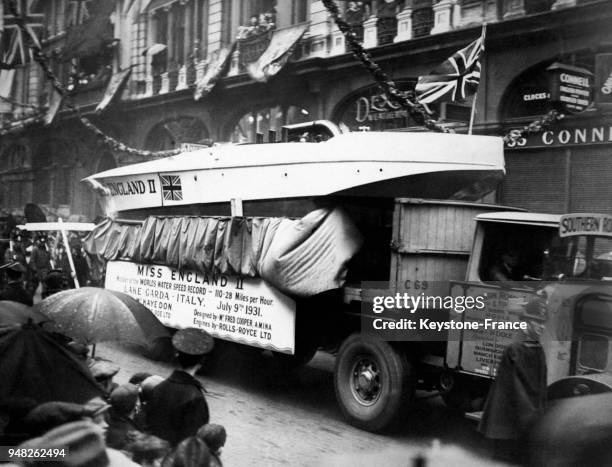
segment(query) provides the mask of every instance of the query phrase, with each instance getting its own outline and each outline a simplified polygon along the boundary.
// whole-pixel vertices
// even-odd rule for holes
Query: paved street
[[[483,455],[488,455],[488,448],[475,431],[472,423],[446,411],[438,397],[421,401],[411,415],[412,419],[403,430],[393,435],[376,435],[351,427],[343,421],[335,400],[332,375],[333,357],[319,352],[310,365],[296,373],[280,373],[275,368],[273,359],[264,357],[255,365],[228,344],[219,349],[207,375],[200,378],[207,390],[212,422],[223,424],[229,433],[222,457],[226,466],[271,466],[282,465],[301,466],[324,465],[410,465],[410,460],[425,451],[431,454],[431,445],[437,445],[436,437],[449,452],[445,457],[441,452],[439,465],[447,465],[443,458],[452,459],[453,465],[476,465],[473,460],[467,460],[462,464],[460,454],[449,445],[454,444]],[[135,371],[146,371],[166,376],[172,369],[171,365],[145,358],[135,349],[124,348],[114,344],[98,345],[97,355],[113,360],[122,367],[116,381],[124,384]]]

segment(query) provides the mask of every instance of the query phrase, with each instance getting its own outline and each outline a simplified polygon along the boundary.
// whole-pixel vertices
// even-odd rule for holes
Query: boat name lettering
[[[112,196],[126,196],[138,194],[156,193],[156,188],[155,179],[147,179],[146,182],[141,180],[131,180],[119,182],[106,182],[105,184],[109,189]]]
[[[228,283],[228,279],[226,276],[214,274],[210,275],[206,273],[202,274],[190,271],[181,271],[172,269],[171,274],[171,281],[181,281],[189,283],[213,285],[215,286],[226,287]]]

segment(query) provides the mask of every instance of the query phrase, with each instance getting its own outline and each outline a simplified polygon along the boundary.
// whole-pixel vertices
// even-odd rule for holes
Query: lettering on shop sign
[[[608,125],[567,128],[547,130],[519,138],[515,141],[507,142],[506,147],[512,149],[539,147],[549,147],[598,144],[608,144],[612,143],[612,125]]]
[[[555,104],[558,109],[564,112],[577,113],[584,111],[591,104],[592,86],[592,74],[589,70],[559,63],[555,63],[546,69],[550,74],[551,101]]]

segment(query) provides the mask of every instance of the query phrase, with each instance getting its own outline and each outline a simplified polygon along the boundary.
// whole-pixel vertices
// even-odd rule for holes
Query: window
[[[495,282],[500,281],[499,277],[504,274],[510,281],[539,281],[545,273],[544,261],[555,239],[558,239],[557,229],[553,228],[528,225],[513,224],[492,222],[484,223],[485,235],[479,266],[479,277],[486,282]]]
[[[287,107],[280,106],[261,108],[253,110],[243,115],[233,129],[230,136],[230,140],[235,143],[251,143],[256,141],[257,134],[263,134],[267,139],[269,130],[277,131],[277,141],[281,137],[282,126],[295,123],[301,123],[312,120],[307,110],[297,106],[291,105]]]
[[[295,24],[307,21],[309,12],[309,0],[294,0],[292,4],[293,8],[292,19],[293,19],[292,23]]]

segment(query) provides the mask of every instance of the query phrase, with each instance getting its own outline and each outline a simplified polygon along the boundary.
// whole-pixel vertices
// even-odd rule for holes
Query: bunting
[[[270,43],[258,60],[253,63],[247,65],[247,70],[250,76],[255,80],[261,82],[265,82],[271,77],[277,74],[284,66],[290,57],[295,47],[298,42],[309,28],[309,24],[301,24],[295,26],[274,31]]]

